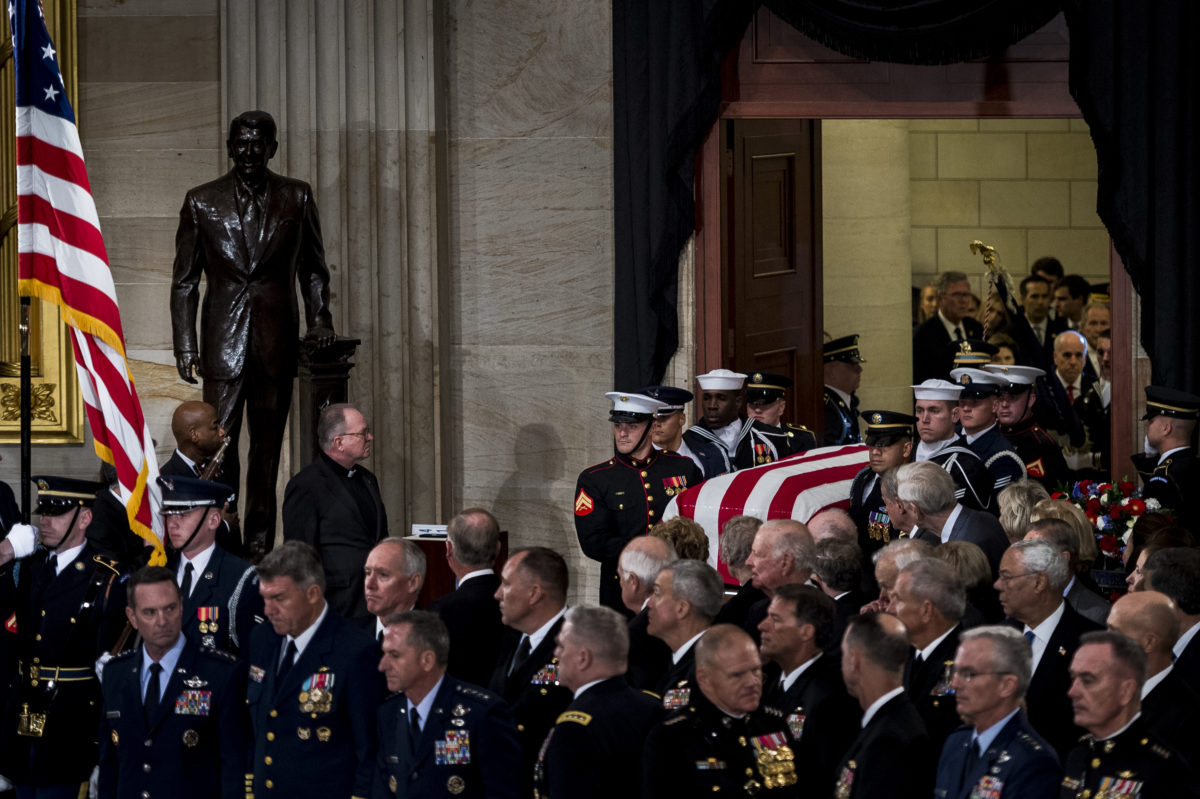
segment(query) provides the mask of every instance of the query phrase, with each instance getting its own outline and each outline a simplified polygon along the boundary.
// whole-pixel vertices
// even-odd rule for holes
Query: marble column
[[[273,113],[279,125],[280,148],[271,168],[312,183],[319,208],[328,263],[336,332],[362,339],[350,383],[350,400],[362,408],[376,436],[370,467],[377,473],[394,534],[406,534],[411,522],[441,522],[453,511],[447,507],[450,467],[444,455],[447,315],[439,309],[447,291],[446,148],[443,72],[444,14],[439,0],[221,0],[222,106],[224,120],[254,107]]]

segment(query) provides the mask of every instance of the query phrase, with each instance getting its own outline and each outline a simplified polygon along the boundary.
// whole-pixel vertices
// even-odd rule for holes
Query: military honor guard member
[[[791,440],[791,453],[806,451],[817,446],[815,434],[806,427],[783,421],[783,415],[786,410],[785,391],[793,385],[793,380],[783,375],[766,372],[754,372],[749,375],[745,384],[746,403],[748,418],[768,426],[783,430]]]
[[[1187,529],[1200,533],[1200,518],[1195,509],[1197,493],[1200,488],[1200,466],[1196,461],[1194,434],[1200,411],[1200,396],[1159,386],[1146,386],[1146,412],[1142,418],[1146,421],[1146,451],[1130,458],[1144,484],[1144,496],[1158,500],[1164,508],[1169,508]]]
[[[624,612],[617,572],[617,558],[630,539],[645,533],[662,519],[662,514],[672,497],[703,480],[703,475],[690,459],[669,451],[654,449],[651,436],[654,415],[666,404],[643,395],[610,392],[605,395],[613,404],[609,418],[612,423],[615,453],[612,458],[588,468],[579,475],[575,492],[574,515],[577,536],[584,553],[601,564],[600,604]]]
[[[931,795],[936,758],[922,719],[904,692],[902,676],[909,649],[904,625],[896,618],[885,613],[867,612],[851,620],[842,643],[842,676],[848,692],[857,699],[863,710],[860,733],[840,761],[833,795],[838,799],[850,799],[870,797],[894,797],[898,799],[926,799]]]
[[[100,724],[101,690],[94,663],[113,647],[125,626],[125,590],[116,561],[98,553],[85,535],[96,493],[107,488],[99,483],[52,476],[34,476],[38,491],[39,538],[42,548],[8,566],[2,578],[8,583],[16,605],[3,613],[9,631],[14,629],[18,672],[5,697],[5,709],[0,732],[0,773],[15,784],[20,796],[75,797],[88,782],[98,758],[97,733]],[[20,544],[18,555],[29,549]]]
[[[980,458],[968,447],[965,439],[955,431],[955,425],[959,418],[958,402],[963,387],[941,379],[931,379],[912,386],[915,401],[916,429],[920,440],[915,450],[915,461],[933,461],[951,475],[956,485],[956,498],[964,507],[996,513],[992,505],[994,479]]]
[[[1027,475],[1041,483],[1049,491],[1057,491],[1060,484],[1070,481],[1070,473],[1060,444],[1035,422],[1034,411],[1038,396],[1035,386],[1037,380],[1045,375],[1044,370],[1034,367],[1015,365],[989,364],[984,369],[1008,379],[1008,386],[1001,388],[997,409],[1001,432],[1024,463]]]
[[[535,771],[535,795],[549,799],[608,799],[629,791],[630,774],[640,775],[644,742],[647,734],[663,715],[658,703],[651,695],[633,690],[625,679],[629,641],[625,618],[610,609],[599,607],[576,607],[569,610],[559,634],[555,654],[559,661],[559,682],[575,693],[572,702],[558,717],[541,748]]]
[[[513,715],[505,703],[494,694],[446,674],[451,639],[439,616],[429,611],[409,611],[388,616],[379,669],[386,675],[388,689],[394,692],[378,709],[379,748],[372,799],[447,797],[511,799],[521,796],[520,749]]]
[[[1083,636],[1071,662],[1069,695],[1074,709],[1075,722],[1088,733],[1066,758],[1060,793],[1061,799],[1108,799],[1118,797],[1153,799],[1157,797],[1195,797],[1200,795],[1195,772],[1175,751],[1149,731],[1140,713],[1141,689],[1146,677],[1146,659],[1143,651],[1137,643],[1118,633],[1099,630]]]
[[[937,771],[934,796],[944,799],[969,799],[986,796],[995,799],[1051,799],[1057,794],[1060,778],[1059,761],[1053,749],[1029,724],[1021,704],[1031,676],[1031,658],[1028,644],[1017,630],[1002,626],[983,626],[962,632],[954,660],[951,684],[959,715],[970,721],[950,734],[942,748]]]
[[[866,410],[861,415],[866,425],[865,443],[870,447],[869,464],[856,475],[851,486],[849,514],[858,528],[858,541],[864,556],[864,567],[870,572],[872,554],[887,544],[895,533],[883,501],[881,489],[883,473],[910,461],[914,451],[916,417],[907,414],[884,410]]]
[[[861,364],[867,362],[860,355],[858,342],[859,336],[855,334],[828,341],[823,345],[824,397],[824,422],[823,445],[827,446],[854,443],[861,443],[858,408],[859,402],[856,392],[860,384],[862,372]]]
[[[183,600],[172,569],[150,566],[135,572],[128,581],[127,619],[143,640],[141,645],[108,661],[103,674],[103,721],[100,730],[100,768],[97,794],[104,799],[141,799],[163,797],[242,799],[246,794],[249,721],[246,711],[246,668],[233,655],[193,642],[182,634]]]
[[[224,456],[227,446],[226,432],[217,419],[215,407],[205,402],[190,401],[179,404],[172,415],[171,430],[176,442],[176,448],[169,459],[160,466],[160,475],[166,477],[203,477],[215,458],[221,460],[207,479],[226,485],[236,482],[236,476],[225,468]],[[224,522],[217,535],[217,543],[226,551],[240,556],[244,552],[237,512],[236,497],[231,495],[223,513]]]
[[[671,799],[714,795],[744,797],[799,797],[802,791],[796,767],[794,742],[782,713],[772,708],[760,708],[762,689],[761,659],[750,635],[732,625],[717,625],[704,634],[697,643],[696,666],[697,695],[689,705],[673,711],[651,731],[644,744],[642,799]]]
[[[952,380],[962,386],[958,406],[962,434],[969,448],[978,455],[994,479],[993,491],[997,494],[1010,484],[1026,477],[1025,464],[999,430],[997,415],[1000,391],[1009,384],[1003,376],[980,369],[961,367],[951,371]]]
[[[335,612],[324,599],[324,574],[316,550],[303,542],[289,541],[268,553],[256,568],[269,624],[259,624],[251,635],[247,697],[253,730],[252,793],[257,796],[369,796],[376,762],[377,729],[374,714],[384,694],[375,640]]]
[[[687,426],[686,405],[694,399],[694,395],[688,390],[671,386],[648,386],[641,393],[664,404],[655,414],[651,430],[651,436],[655,449],[664,450],[691,458],[700,466],[683,440],[683,433]]]
[[[803,452],[816,446],[815,437],[805,429],[781,429],[743,416],[746,400],[745,382],[748,375],[724,369],[718,369],[696,377],[701,390],[702,419],[683,434],[683,439],[702,468],[705,479],[721,474],[773,462],[789,455]]]
[[[202,646],[213,647],[236,654],[248,647],[251,629],[263,620],[263,604],[254,567],[216,544],[216,537],[223,526],[222,509],[233,494],[232,489],[222,484],[184,476],[160,477],[158,481],[163,497],[162,506],[167,536],[172,552],[168,565],[176,574],[183,598],[183,632],[189,639]]]

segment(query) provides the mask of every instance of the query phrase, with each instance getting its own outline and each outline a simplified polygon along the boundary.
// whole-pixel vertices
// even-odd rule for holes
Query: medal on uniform
[[[461,776],[453,775],[447,781],[447,790],[452,794],[456,795],[462,793],[465,788],[465,782]]]
[[[311,735],[311,729],[309,728],[301,727],[297,729],[298,739],[306,741],[310,739]]]
[[[558,668],[557,659],[553,659],[532,676],[529,684],[538,685],[558,685]]]
[[[856,761],[850,760],[842,770],[837,783],[835,794],[835,799],[848,799],[851,793],[856,769]]]
[[[951,686],[954,664],[953,660],[944,661],[944,669],[940,679],[931,690],[930,694],[937,697],[954,695],[955,691]]]
[[[332,689],[335,680],[333,672],[319,672],[309,676],[302,685],[299,697],[302,711],[306,713],[328,713],[332,708]]]
[[[183,715],[208,716],[210,712],[212,691],[187,689],[183,691],[176,701],[175,706],[175,713]]]
[[[452,730],[446,732],[443,740],[435,742],[435,765],[465,765],[471,762],[469,730]]]
[[[214,634],[218,632],[218,625],[219,607],[215,606],[197,607],[197,617],[199,621],[199,629],[202,634],[210,633]]]
[[[192,729],[187,729],[183,734],[182,738],[183,742],[187,747],[192,748],[198,744],[199,740],[199,736],[196,730]]]
[[[795,771],[794,756],[784,733],[779,732],[753,738],[753,745],[757,755],[757,765],[764,784],[768,789],[793,785],[798,781]]]
[[[802,737],[806,714],[798,712],[787,715],[786,721],[794,739],[799,742]]]
[[[868,512],[868,537],[872,540],[876,540],[886,542],[890,541],[890,518],[887,513],[876,511]]]
[[[968,799],[1000,799],[1002,792],[1004,783],[994,776],[988,775],[981,778],[971,791]]]
[[[682,707],[686,707],[690,702],[690,688],[686,687],[676,687],[668,690],[663,698],[663,707],[667,710],[674,710]]]

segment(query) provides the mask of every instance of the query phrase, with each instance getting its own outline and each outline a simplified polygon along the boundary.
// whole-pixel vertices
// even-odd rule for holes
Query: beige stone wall
[[[1067,273],[1078,273],[1092,282],[1108,283],[1109,238],[1096,212],[1096,159],[1091,139],[1083,120],[1030,119],[1026,120],[912,120],[909,127],[912,223],[911,252],[914,285],[920,286],[945,270],[960,270],[971,274],[976,293],[983,297],[982,261],[967,249],[974,238],[996,247],[1002,262],[1017,282],[1028,273],[1028,265],[1041,256],[1053,255],[1062,262]]]

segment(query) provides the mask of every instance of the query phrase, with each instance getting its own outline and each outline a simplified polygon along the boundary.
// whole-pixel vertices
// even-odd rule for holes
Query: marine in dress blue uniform
[[[1132,799],[1183,798],[1200,796],[1195,771],[1172,749],[1147,729],[1144,719],[1139,715],[1121,732],[1106,740],[1096,740],[1090,733],[1067,756],[1059,794],[1062,799],[1104,799],[1120,797]]]
[[[369,796],[376,758],[375,712],[385,693],[378,667],[376,641],[333,610],[325,601],[319,584],[299,585],[304,581],[285,573],[289,558],[302,557],[307,568],[320,575],[320,561],[310,545],[290,540],[268,554],[257,567],[270,624],[259,624],[251,634],[247,696],[254,739],[252,769],[253,794],[260,799],[278,796]],[[281,581],[290,581],[281,588],[302,591],[318,616],[306,626],[298,630],[271,600]],[[287,643],[305,636],[311,636],[289,667]]]
[[[184,600],[183,632],[191,640],[202,646],[213,647],[237,654],[247,646],[252,627],[263,620],[263,606],[256,573],[250,564],[222,548],[215,540],[221,529],[220,510],[234,493],[224,484],[183,476],[159,477],[158,481],[163,495],[162,510],[173,549],[168,564],[182,584],[186,581],[190,589]],[[203,569],[191,573],[189,581],[183,561],[185,554],[189,561],[204,557],[205,552],[209,553]],[[196,518],[186,518],[190,513]]]
[[[1000,431],[996,420],[995,401],[1002,388],[1008,387],[1008,381],[1000,375],[980,369],[961,367],[951,371],[951,378],[963,388],[960,394],[960,415],[968,412],[963,401],[978,406],[981,402],[983,407],[973,407],[972,412],[977,422],[970,431],[964,423],[962,433],[968,447],[977,455],[994,478],[993,492],[998,493],[1012,483],[1025,478],[1026,474],[1024,463]]]
[[[579,475],[575,492],[574,515],[577,536],[584,554],[601,563],[600,604],[625,613],[617,572],[617,562],[623,548],[632,538],[644,534],[662,519],[663,511],[674,496],[702,481],[703,477],[691,459],[671,452],[654,449],[651,440],[652,417],[665,404],[644,395],[610,392],[605,396],[614,403],[609,419],[615,425],[643,425],[642,432],[631,442],[616,442],[614,457],[586,469]],[[615,426],[613,435],[620,435]]]
[[[146,642],[108,661],[103,674],[103,718],[100,734],[99,796],[103,799],[152,799],[158,797],[237,799],[246,795],[245,779],[249,724],[245,703],[246,669],[232,654],[194,644],[181,634],[182,602],[171,569],[150,566],[137,574],[130,596],[135,622],[141,623],[137,610],[160,600],[174,602],[174,610],[163,613],[169,620],[162,634],[164,640],[173,639],[161,661],[174,661],[170,674],[160,674],[161,698],[148,712],[146,705],[151,684],[148,668],[153,661]],[[155,583],[168,589],[151,595]]]
[[[859,401],[856,393],[862,373],[861,364],[867,361],[861,357],[859,346],[859,336],[855,334],[831,340],[823,345],[824,379],[824,428],[822,444],[828,446],[862,442],[859,424]]]
[[[95,495],[104,484],[51,476],[34,476],[39,498],[35,513],[42,517],[40,535],[44,547],[7,567],[2,578],[11,585],[15,608],[5,615],[10,630],[14,627],[18,671],[7,693],[0,731],[0,772],[19,787],[54,795],[54,789],[77,795],[97,762],[96,734],[100,723],[101,688],[94,669],[95,661],[113,646],[125,625],[125,592],[117,562],[100,553],[84,537]]]

